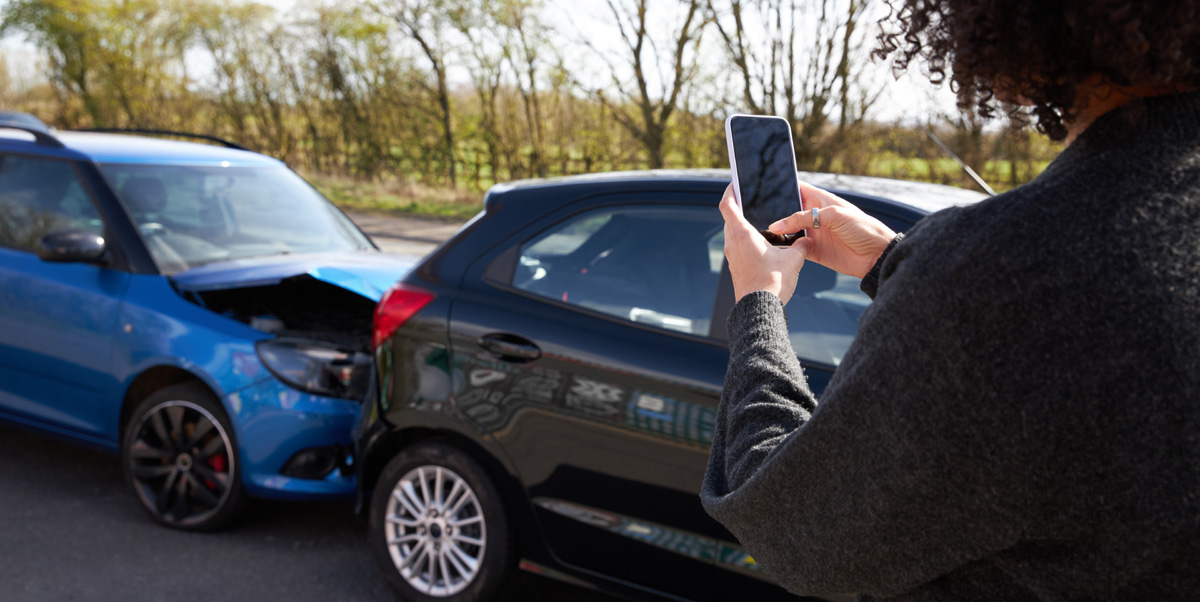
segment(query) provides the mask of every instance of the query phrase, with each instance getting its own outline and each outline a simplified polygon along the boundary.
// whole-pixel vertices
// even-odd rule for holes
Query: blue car
[[[224,142],[224,147],[131,135],[52,131],[31,115],[0,112],[0,419],[120,454],[128,483],[145,508],[159,523],[182,529],[209,530],[228,525],[250,497],[302,500],[345,498],[355,492],[351,431],[373,386],[371,345],[373,308],[386,290],[412,266],[413,258],[383,255],[349,219],[281,162]]]

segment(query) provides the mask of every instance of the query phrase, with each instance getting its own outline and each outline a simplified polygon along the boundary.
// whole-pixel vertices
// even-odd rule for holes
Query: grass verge
[[[344,210],[360,211],[439,219],[447,221],[466,221],[482,209],[482,193],[429,187],[410,183],[365,181],[345,177],[306,173],[304,177],[325,196]]]

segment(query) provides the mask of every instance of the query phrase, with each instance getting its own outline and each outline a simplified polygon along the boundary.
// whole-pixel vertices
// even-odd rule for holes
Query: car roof
[[[3,129],[0,133],[0,149],[58,156],[72,156],[76,158],[86,158],[98,163],[217,166],[262,166],[283,165],[280,161],[262,154],[203,143],[188,142],[137,135],[86,132],[56,131],[52,134],[65,146],[61,150],[36,144],[28,134]]]
[[[930,213],[953,206],[973,204],[989,197],[984,193],[944,185],[865,176],[808,172],[800,171],[800,179],[820,188],[889,200],[912,206],[926,213]],[[725,185],[732,179],[728,169],[683,169],[679,170],[653,170],[612,172],[515,181],[494,186],[489,194],[501,195],[512,191],[549,187],[593,186],[606,183],[632,185],[639,183],[658,186],[665,183]]]

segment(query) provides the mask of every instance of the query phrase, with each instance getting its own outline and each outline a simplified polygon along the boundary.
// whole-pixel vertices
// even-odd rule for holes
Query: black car
[[[725,321],[734,299],[723,252],[723,222],[716,206],[729,179],[727,170],[609,174],[496,186],[486,195],[485,210],[399,282],[377,306],[374,331],[379,393],[359,424],[357,464],[361,501],[369,514],[370,542],[390,582],[404,599],[488,600],[517,568],[630,598],[794,600],[766,576],[726,529],[706,515],[698,499],[728,358]],[[793,344],[815,392],[822,392],[850,343],[869,298],[859,291],[857,280],[809,262],[787,307]],[[978,201],[982,195],[947,187],[859,177],[800,174],[808,182],[832,190],[900,232],[939,208]]]

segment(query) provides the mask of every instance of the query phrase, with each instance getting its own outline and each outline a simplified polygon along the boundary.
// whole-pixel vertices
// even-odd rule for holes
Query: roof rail
[[[0,129],[13,129],[27,132],[33,135],[37,144],[51,147],[60,148],[64,146],[61,141],[53,135],[49,127],[36,117],[28,113],[9,111],[0,111]]]
[[[250,149],[230,141],[217,137],[209,135],[166,130],[144,129],[102,128],[89,128],[76,130],[82,132],[137,134],[167,136],[171,136],[200,139],[215,142],[231,149],[249,151]]]

